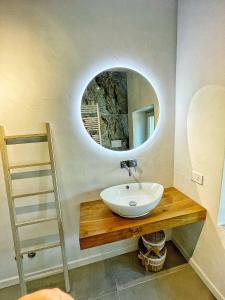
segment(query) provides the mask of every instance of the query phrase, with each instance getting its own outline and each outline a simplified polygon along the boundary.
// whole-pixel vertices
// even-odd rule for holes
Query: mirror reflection
[[[86,88],[82,98],[81,111],[82,118],[85,128],[93,139],[102,146],[109,149],[119,151],[123,151],[135,148],[144,143],[153,133],[157,125],[159,113],[159,106],[156,94],[151,84],[141,75],[135,71],[123,68],[113,69],[104,71],[93,78]]]

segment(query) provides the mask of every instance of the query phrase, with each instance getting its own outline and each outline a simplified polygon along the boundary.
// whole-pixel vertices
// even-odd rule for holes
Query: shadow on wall
[[[213,85],[209,85],[199,90],[193,97],[191,101],[187,122],[187,134],[189,150],[189,157],[191,169],[204,175],[203,185],[198,185],[194,182],[189,186],[193,189],[192,193],[196,194],[196,200],[207,209],[207,219],[204,225],[196,224],[185,226],[179,229],[173,230],[173,237],[181,249],[185,249],[187,257],[192,257],[192,259],[201,269],[201,271],[206,273],[209,278],[212,276],[214,282],[220,284],[222,275],[217,266],[225,263],[225,230],[218,226],[218,213],[220,205],[220,197],[224,158],[225,136],[225,87]],[[225,289],[218,286],[221,292]]]
[[[182,226],[183,227],[178,227],[173,229],[173,234],[172,234],[174,242],[185,258],[189,261],[193,254],[196,246],[201,234],[203,227],[205,223],[204,221],[200,221],[200,222],[195,223]]]

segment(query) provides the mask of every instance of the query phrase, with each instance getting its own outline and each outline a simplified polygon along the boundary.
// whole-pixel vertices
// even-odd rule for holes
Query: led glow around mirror
[[[114,68],[102,72],[94,77],[87,86],[83,94],[81,106],[81,114],[84,126],[89,134],[95,142],[108,149],[119,151],[126,151],[138,147],[151,137],[156,127],[159,116],[159,103],[155,92],[151,84],[141,75],[135,71],[124,68]]]

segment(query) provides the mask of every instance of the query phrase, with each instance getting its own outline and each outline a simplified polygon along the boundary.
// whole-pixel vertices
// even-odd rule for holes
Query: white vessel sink
[[[146,215],[157,206],[161,199],[163,194],[164,189],[163,186],[157,183],[140,183],[142,184],[134,183],[129,184],[125,184],[119,185],[104,189],[101,193],[100,196],[104,203],[114,212],[123,217],[130,218],[134,218]]]

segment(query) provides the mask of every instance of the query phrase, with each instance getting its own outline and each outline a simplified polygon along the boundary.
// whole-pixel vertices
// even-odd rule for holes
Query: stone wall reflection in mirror
[[[155,91],[149,82],[141,75],[135,71],[123,68],[106,70],[102,72],[93,78],[86,88],[82,97],[81,112],[83,122],[86,129],[93,139],[104,147],[113,150],[122,151],[132,149],[137,147],[144,143],[153,133],[158,122],[159,110],[159,103]]]

